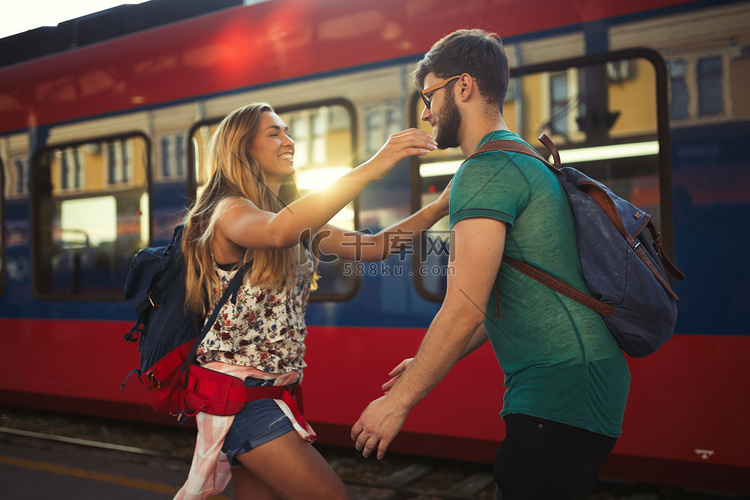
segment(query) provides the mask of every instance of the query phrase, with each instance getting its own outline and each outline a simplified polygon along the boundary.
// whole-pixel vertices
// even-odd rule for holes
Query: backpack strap
[[[555,172],[560,174],[560,165],[559,154],[554,145],[550,141],[551,147],[550,151],[552,152],[555,163],[554,165],[540,155],[537,151],[523,143],[512,140],[492,140],[478,147],[467,159],[467,160],[483,153],[501,151],[524,154],[535,158],[542,162]],[[544,137],[548,139],[546,135],[542,134],[540,138]]]
[[[231,296],[236,296],[242,283],[245,274],[252,263],[252,261],[239,268],[227,287],[225,291],[215,307],[211,316],[205,324],[199,336],[197,337],[193,347],[187,357],[183,366],[183,371],[188,370],[190,364],[194,362],[197,349],[215,322],[220,312],[224,305]]]
[[[158,272],[156,272],[152,278],[147,290],[147,301],[144,301],[144,307],[148,314],[153,308],[158,308],[161,298],[154,290],[157,279]],[[182,241],[184,228],[184,224],[179,224],[175,228],[171,242],[165,247],[162,256],[162,261],[165,256],[174,250],[173,249],[182,245]],[[177,265],[177,262],[170,262],[164,282],[169,283],[180,278],[180,274],[183,268],[181,265]],[[182,258],[181,254],[177,254],[180,261]]]
[[[514,258],[504,254],[502,258],[504,262],[520,272],[547,287],[602,315],[609,317],[614,313],[615,308],[611,305],[603,302],[587,294],[559,279],[531,264]]]
[[[504,254],[502,260],[515,269],[540,283],[605,316],[611,316],[614,310],[612,306],[602,302],[544,271],[530,264]],[[550,163],[535,150],[523,143],[511,140],[496,140],[490,141],[478,147],[467,159],[486,152],[503,151],[523,154],[534,158],[544,163],[556,174],[561,174],[561,163],[559,153],[555,145],[545,133],[538,138],[552,153],[554,164]],[[657,255],[668,272],[678,280],[684,280],[685,276],[675,265],[665,253],[661,244],[660,234],[649,218],[644,225],[651,233]],[[602,203],[602,198],[610,199],[606,196],[597,196],[596,190],[589,189],[585,191],[594,197],[626,239],[628,236],[614,208],[607,211],[607,204]],[[665,278],[655,269],[651,269],[654,275],[674,298],[678,300]],[[650,259],[640,257],[645,264],[650,264]],[[635,250],[645,252],[642,248],[636,245]],[[610,212],[614,210],[615,218]]]
[[[504,254],[501,260],[526,276],[555,291],[598,313],[608,317],[614,313],[614,307],[594,298],[590,295],[581,291],[556,277],[527,262],[519,260]],[[523,154],[534,158],[542,162],[557,174],[561,174],[559,153],[554,145],[544,133],[539,139],[549,148],[553,155],[554,165],[541,156],[537,151],[523,143],[512,140],[492,140],[478,147],[467,160],[483,153],[489,152],[502,151]]]
[[[682,281],[685,279],[685,274],[680,270],[676,266],[666,253],[661,242],[660,233],[655,226],[650,220],[647,226],[652,236],[654,249],[655,249],[663,265],[670,274],[677,280]]]

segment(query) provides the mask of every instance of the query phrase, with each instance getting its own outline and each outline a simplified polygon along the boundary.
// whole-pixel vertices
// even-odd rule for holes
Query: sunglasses
[[[432,94],[436,91],[446,86],[450,82],[461,77],[461,75],[456,75],[440,82],[419,92],[420,96],[422,99],[427,109],[431,109],[431,104]]]

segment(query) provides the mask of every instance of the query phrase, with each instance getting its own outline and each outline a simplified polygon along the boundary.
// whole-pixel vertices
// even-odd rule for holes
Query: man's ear
[[[472,94],[478,92],[476,81],[468,73],[464,73],[458,80],[457,84],[456,84],[459,88],[459,98],[464,102],[468,101]]]

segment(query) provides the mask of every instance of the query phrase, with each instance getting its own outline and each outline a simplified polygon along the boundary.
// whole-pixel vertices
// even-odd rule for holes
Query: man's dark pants
[[[615,444],[617,439],[566,424],[522,414],[513,414],[505,416],[506,435],[497,452],[494,467],[495,481],[498,487],[496,500],[583,500],[593,488],[598,474]]]

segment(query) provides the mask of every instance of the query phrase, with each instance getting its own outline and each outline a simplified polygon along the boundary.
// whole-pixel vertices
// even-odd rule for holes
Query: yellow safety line
[[[8,465],[20,467],[69,476],[104,482],[123,486],[172,495],[177,494],[178,488],[160,483],[142,480],[138,480],[122,476],[77,468],[62,466],[55,464],[4,456],[0,456],[0,463]],[[232,500],[222,496],[215,496],[210,499],[219,500]]]

